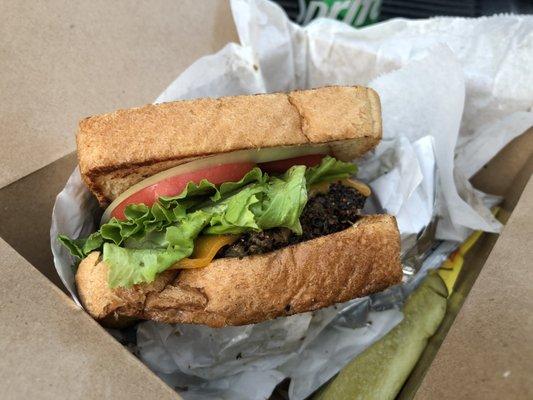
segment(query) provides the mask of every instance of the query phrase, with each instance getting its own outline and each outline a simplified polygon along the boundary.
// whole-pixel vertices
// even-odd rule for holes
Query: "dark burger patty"
[[[366,198],[355,189],[336,183],[331,185],[327,193],[320,193],[309,199],[302,213],[300,220],[302,227],[303,235],[296,235],[286,228],[276,228],[263,231],[244,234],[233,244],[221,250],[219,257],[242,257],[250,255],[266,253],[280,248],[343,230],[349,227],[358,219]]]

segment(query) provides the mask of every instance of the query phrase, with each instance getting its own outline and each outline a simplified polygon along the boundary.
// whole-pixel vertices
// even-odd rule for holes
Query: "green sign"
[[[377,22],[380,13],[381,5],[381,0],[298,0],[299,6],[299,14],[296,21],[304,26],[314,19],[322,17],[330,18],[339,20],[356,27],[362,26]]]

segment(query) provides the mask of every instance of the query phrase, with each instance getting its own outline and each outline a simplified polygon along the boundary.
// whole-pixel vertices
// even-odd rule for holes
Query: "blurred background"
[[[533,13],[533,0],[528,0],[294,0],[290,1],[277,1],[286,11],[291,19],[300,24],[305,25],[317,17],[325,17],[338,19],[357,27],[393,18],[400,17],[416,19],[440,16],[476,17],[501,13],[526,14]]]

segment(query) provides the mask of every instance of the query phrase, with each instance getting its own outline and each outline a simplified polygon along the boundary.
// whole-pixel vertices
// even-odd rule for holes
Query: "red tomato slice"
[[[294,165],[304,165],[308,167],[312,167],[318,165],[325,156],[324,154],[317,154],[313,155],[309,155],[280,160],[262,163],[259,165],[262,170],[269,173],[283,173],[287,170]]]
[[[241,163],[233,163],[209,167],[196,171],[168,178],[154,184],[146,187],[128,197],[123,201],[112,211],[111,216],[121,220],[125,219],[124,211],[127,206],[131,204],[138,204],[142,203],[148,206],[153,205],[160,196],[174,196],[180,194],[189,182],[199,183],[202,179],[206,179],[216,185],[226,182],[238,181],[248,172],[254,168],[255,164],[250,162],[243,162]]]

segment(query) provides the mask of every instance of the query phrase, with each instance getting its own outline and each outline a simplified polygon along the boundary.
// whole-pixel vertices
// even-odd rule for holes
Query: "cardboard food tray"
[[[14,20],[0,29],[18,47],[17,60],[24,66],[39,64],[41,70],[4,68],[0,80],[1,97],[0,115],[7,116],[1,135],[17,138],[5,142],[1,149],[0,198],[0,341],[0,380],[3,398],[178,399],[177,395],[82,310],[66,295],[53,266],[49,243],[50,216],[54,200],[76,163],[72,137],[77,120],[82,116],[115,108],[148,103],[181,71],[174,66],[184,67],[200,55],[210,53],[236,37],[226,4],[211,8],[207,3],[187,2],[179,9],[160,2],[153,3],[148,10],[135,11],[120,4],[105,8],[85,5],[86,10],[70,9],[61,2],[51,2],[48,9],[10,8],[11,18],[52,26],[56,51],[43,56],[39,50],[49,38],[36,36],[32,29],[23,30],[18,37],[8,33]],[[505,199],[500,217],[506,226],[502,236],[484,235],[469,254],[442,325],[430,343],[400,394],[399,398],[442,399],[532,398],[533,383],[527,373],[533,370],[533,351],[529,337],[533,334],[531,322],[533,272],[531,268],[533,227],[533,181],[529,179],[533,171],[533,129],[510,144],[473,179],[474,185],[484,191],[502,195]],[[163,43],[169,37],[181,37],[178,61],[153,43]],[[82,71],[77,58],[86,56],[95,39],[103,46],[96,55],[103,64],[87,63]],[[66,75],[57,74],[55,65],[67,66],[70,61],[79,69]],[[203,34],[192,41],[187,39],[195,33],[191,18],[205,28]],[[136,61],[166,56],[155,66],[149,63],[138,67]],[[131,64],[128,74],[112,68],[120,58],[124,68]],[[54,90],[52,98],[42,103],[48,86]],[[51,12],[55,7],[62,7],[62,15]],[[145,51],[132,50],[131,42]],[[89,29],[95,23],[100,29]],[[87,74],[91,79],[79,80]]]

